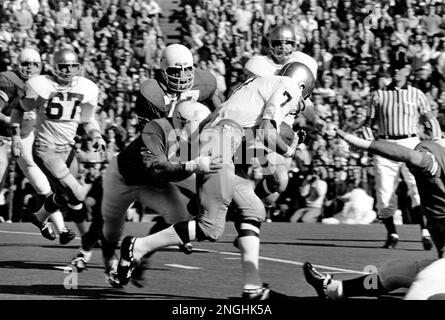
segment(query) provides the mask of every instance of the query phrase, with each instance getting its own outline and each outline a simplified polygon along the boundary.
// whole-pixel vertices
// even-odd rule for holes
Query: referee
[[[377,129],[378,134],[377,139],[381,139],[413,149],[420,142],[419,135],[419,117],[424,123],[426,128],[430,128],[432,140],[441,138],[441,132],[439,124],[433,114],[429,103],[423,92],[407,84],[407,78],[409,74],[409,66],[405,62],[400,60],[390,66],[392,81],[385,89],[380,89],[374,92],[366,121],[362,131],[366,140],[375,140],[371,128]],[[425,225],[420,203],[420,199],[415,180],[404,163],[394,161],[375,155],[374,159],[375,171],[375,182],[378,215],[385,225],[387,232],[387,240],[382,248],[394,248],[397,244],[399,237],[396,230],[393,217],[397,207],[397,198],[396,191],[399,181],[400,173],[406,183],[411,200],[413,215],[418,219],[421,230],[422,243],[425,250],[430,250],[432,246],[431,237]]]

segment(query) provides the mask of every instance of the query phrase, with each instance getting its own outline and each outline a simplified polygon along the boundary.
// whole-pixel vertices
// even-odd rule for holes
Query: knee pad
[[[57,194],[53,193],[50,196],[46,197],[44,204],[44,208],[48,213],[52,213],[62,208],[63,206],[63,199],[57,196]]]
[[[173,225],[173,227],[181,240],[184,243],[189,243],[190,241],[189,225],[189,221],[185,221],[183,222],[177,223]]]
[[[240,227],[238,233],[238,237],[254,236],[259,237],[261,225],[261,222],[257,220],[242,220],[240,224]]]
[[[81,223],[85,221],[87,216],[87,214],[86,207],[81,203],[79,203],[75,205],[71,204],[68,204],[68,212],[73,222],[77,223]]]

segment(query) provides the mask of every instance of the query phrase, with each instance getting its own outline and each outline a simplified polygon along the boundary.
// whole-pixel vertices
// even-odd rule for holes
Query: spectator
[[[323,202],[325,198],[327,190],[327,185],[325,181],[321,179],[319,175],[319,171],[314,169],[313,171],[314,173],[307,176],[302,185],[300,192],[301,196],[305,197],[306,201],[306,206],[297,210],[290,218],[290,222],[299,222],[312,223],[317,222],[322,213],[322,208]]]

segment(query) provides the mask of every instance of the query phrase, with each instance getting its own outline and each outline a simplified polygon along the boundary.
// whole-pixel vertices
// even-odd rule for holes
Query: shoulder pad
[[[280,67],[280,65],[275,64],[271,59],[265,56],[261,55],[251,57],[245,64],[245,69],[254,75],[263,77],[273,75]]]
[[[196,69],[195,72],[194,80],[194,84],[191,90],[199,90],[199,93],[200,92],[198,101],[202,101],[207,99],[212,96],[216,89],[217,84],[216,82],[216,78],[209,72],[202,69]]]
[[[25,88],[24,87],[24,82],[15,72],[9,71],[4,71],[6,72],[1,72],[0,75],[1,77],[5,78],[21,89]]]
[[[48,76],[44,75],[40,75],[29,79],[26,83],[26,85],[30,87],[32,89],[43,98],[47,99],[50,95],[50,93],[54,91],[55,89],[53,84]]]
[[[143,96],[150,101],[152,101],[153,97],[159,95],[163,96],[164,92],[157,81],[153,79],[146,79],[140,86],[140,91]]]

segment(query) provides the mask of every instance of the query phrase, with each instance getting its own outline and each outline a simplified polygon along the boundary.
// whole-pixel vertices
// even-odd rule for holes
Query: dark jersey
[[[0,73],[0,100],[3,100],[3,107],[1,111],[4,115],[9,116],[11,115],[11,110],[20,104],[20,100],[24,93],[25,82],[15,73],[10,71]],[[25,117],[26,121],[22,121],[21,136],[23,137],[27,136],[34,126],[34,121]],[[9,123],[0,120],[0,136],[11,136],[11,127]]]
[[[415,167],[408,167],[415,177],[421,201],[422,207],[427,218],[441,219],[445,219],[445,149],[436,143],[431,141],[424,141],[417,145],[415,149],[423,154],[421,164]]]
[[[178,101],[187,99],[197,101],[204,104],[212,110],[211,99],[216,89],[216,78],[210,73],[201,69],[195,69],[194,76],[194,85],[190,90],[183,92],[178,95],[168,93],[166,85],[162,77],[158,75],[153,79],[149,79],[143,82],[137,97],[136,104],[136,112],[139,117],[144,118],[148,120],[157,119],[165,117],[171,117],[175,106]]]
[[[159,164],[164,163],[169,159],[177,163],[187,161],[188,155],[183,159],[178,155],[183,149],[177,139],[171,124],[166,118],[156,119],[145,124],[141,135],[127,146],[118,156],[118,162],[119,170],[127,185],[142,185],[151,183],[160,184],[170,181],[179,181],[187,178],[190,174],[183,172],[176,172],[174,176],[170,176],[164,171],[168,171],[168,167],[160,167]],[[144,150],[145,157],[141,156]]]

